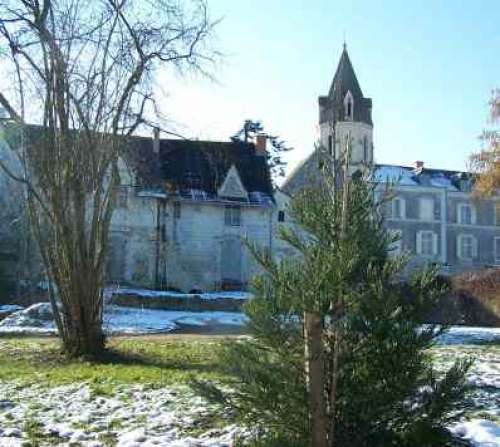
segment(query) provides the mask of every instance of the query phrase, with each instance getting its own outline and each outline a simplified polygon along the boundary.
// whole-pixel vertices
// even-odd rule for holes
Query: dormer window
[[[353,114],[354,104],[353,97],[350,91],[348,91],[344,99],[345,119],[348,120],[353,120]]]

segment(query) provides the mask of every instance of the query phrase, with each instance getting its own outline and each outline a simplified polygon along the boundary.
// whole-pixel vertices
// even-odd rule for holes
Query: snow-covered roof
[[[399,185],[412,186],[417,186],[418,182],[415,180],[415,176],[413,172],[407,168],[399,166],[385,165],[379,165],[374,171],[372,177],[373,181],[377,182],[388,183],[394,183]]]
[[[462,183],[462,180],[472,180],[472,174],[465,172],[423,168],[417,169],[412,167],[393,165],[376,165],[371,179],[376,182],[387,183],[391,182],[398,186],[417,186],[443,188],[453,191],[458,191],[466,187],[467,182]]]

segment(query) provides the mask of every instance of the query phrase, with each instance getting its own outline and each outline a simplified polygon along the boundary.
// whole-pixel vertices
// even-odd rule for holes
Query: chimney
[[[160,130],[158,127],[154,127],[153,130],[153,153],[158,154],[159,154],[160,144],[160,140],[159,136],[160,134]]]
[[[417,171],[421,171],[424,167],[424,161],[423,161],[418,160],[414,162],[414,169]]]
[[[259,133],[255,138],[255,145],[256,155],[260,155],[263,156],[267,155],[266,144],[267,146],[267,135],[262,133]]]

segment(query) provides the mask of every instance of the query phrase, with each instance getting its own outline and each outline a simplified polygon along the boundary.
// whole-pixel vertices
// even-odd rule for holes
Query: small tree
[[[263,125],[260,121],[246,120],[245,121],[242,127],[236,134],[231,137],[231,141],[243,141],[247,143],[254,140],[258,134],[264,134],[269,144],[267,153],[268,163],[272,179],[274,186],[279,178],[285,177],[287,162],[282,157],[283,153],[284,153],[294,149],[278,136],[265,134]]]
[[[205,384],[201,388],[234,409],[246,424],[261,429],[257,445],[331,447],[444,446],[452,438],[443,426],[458,415],[457,402],[464,394],[464,376],[470,362],[459,361],[440,377],[434,368],[428,350],[445,328],[434,326],[422,327],[422,322],[444,291],[436,280],[436,269],[415,273],[407,285],[403,285],[400,275],[408,260],[407,256],[392,257],[388,254],[394,239],[385,229],[380,211],[383,202],[375,201],[375,187],[359,175],[349,180],[348,166],[344,163],[341,183],[326,169],[323,185],[302,191],[291,202],[291,212],[297,228],[283,231],[282,236],[297,252],[298,257],[277,262],[268,252],[251,245],[252,252],[265,271],[254,283],[254,297],[245,308],[249,321],[250,339],[229,343],[222,353],[222,362],[233,379],[226,393]],[[325,168],[329,168],[331,160],[325,155]]]
[[[500,128],[494,126],[500,125],[500,89],[496,89],[493,93],[490,103],[490,113],[492,128],[484,131],[481,139],[485,147],[478,153],[472,155],[471,160],[472,168],[480,174],[476,184],[476,191],[481,195],[490,196],[500,190]]]
[[[120,183],[119,159],[130,137],[154,110],[153,81],[156,69],[163,66],[199,70],[211,54],[205,46],[212,29],[204,0],[181,3],[174,0],[154,0],[147,2],[131,0],[97,0],[89,3],[76,0],[6,0],[0,3],[0,44],[5,50],[1,60],[12,68],[14,79],[8,91],[0,92],[0,102],[10,115],[13,124],[6,126],[6,136],[21,161],[21,172],[14,172],[4,163],[0,164],[7,175],[25,184],[30,220],[51,285],[51,301],[57,327],[66,352],[71,355],[97,354],[105,347],[102,328],[104,265],[117,188]],[[39,127],[27,126],[27,119],[38,121]]]

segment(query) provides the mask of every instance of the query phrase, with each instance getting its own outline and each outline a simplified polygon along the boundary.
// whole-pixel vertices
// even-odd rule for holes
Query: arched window
[[[364,136],[363,141],[363,160],[368,163],[369,159],[368,140],[367,136]]]
[[[344,99],[344,105],[345,119],[349,120],[353,120],[354,104],[353,96],[352,95],[350,91],[348,91]]]

